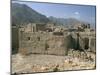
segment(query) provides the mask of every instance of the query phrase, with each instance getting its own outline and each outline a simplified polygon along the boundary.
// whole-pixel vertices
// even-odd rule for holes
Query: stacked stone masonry
[[[69,52],[67,51],[71,49],[78,50],[89,50],[95,52],[96,38],[95,34],[95,30],[93,31],[92,32],[90,28],[85,28],[84,31],[78,31],[78,29],[74,29],[77,31],[68,31],[68,28],[66,28],[62,26],[56,26],[52,24],[40,24],[42,23],[38,24],[33,23],[26,25],[22,27],[19,27],[18,32],[18,49],[20,53],[25,54],[29,54],[33,53],[38,54],[46,54],[61,55],[65,55]]]

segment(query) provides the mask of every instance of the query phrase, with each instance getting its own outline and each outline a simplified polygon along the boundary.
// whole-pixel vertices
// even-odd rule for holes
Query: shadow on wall
[[[11,41],[12,39],[11,44],[12,48],[11,46],[12,50],[12,54],[14,54],[18,52],[19,45],[19,41],[18,36],[19,38],[18,31],[18,27],[13,25],[12,28],[12,33],[11,38],[12,36]]]
[[[14,54],[18,53],[18,48],[12,48],[12,54]]]
[[[73,35],[69,35],[65,37],[65,42],[64,40],[65,48],[66,52],[65,55],[69,55],[68,54],[69,49],[80,50],[82,50],[80,48],[79,39],[78,38],[76,39],[71,36]]]

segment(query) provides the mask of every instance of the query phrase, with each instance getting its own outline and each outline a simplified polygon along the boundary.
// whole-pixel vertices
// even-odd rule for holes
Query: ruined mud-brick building
[[[19,46],[19,52],[23,54],[29,54],[33,53],[38,54],[48,54],[61,55],[65,55],[69,52],[67,51],[71,49],[78,50],[89,50],[95,52],[95,42],[96,40],[95,35],[95,31],[93,31],[87,26],[80,27],[75,29],[72,29],[72,32],[71,29],[68,29],[62,26],[56,26],[52,24],[45,24],[41,23],[35,24],[36,23],[31,23],[27,25],[23,25],[25,26],[19,28],[19,33],[18,37],[19,41],[18,44],[19,42],[18,48]]]

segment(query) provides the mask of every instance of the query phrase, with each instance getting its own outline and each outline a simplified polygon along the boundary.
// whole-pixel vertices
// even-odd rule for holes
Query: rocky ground
[[[44,72],[52,72],[70,70],[75,70],[90,69],[95,69],[96,65],[95,64],[95,54],[90,52],[88,52],[87,54],[87,58],[86,56],[81,57],[74,55],[63,56],[49,55],[32,54],[25,56],[24,56],[20,54],[16,54],[12,55],[12,73],[29,73]]]

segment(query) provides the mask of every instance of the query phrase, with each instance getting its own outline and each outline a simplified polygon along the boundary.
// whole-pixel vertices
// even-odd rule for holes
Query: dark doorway
[[[30,39],[30,37],[26,37],[28,38],[29,41]]]
[[[89,47],[89,39],[88,38],[84,38],[84,49],[88,49]]]

